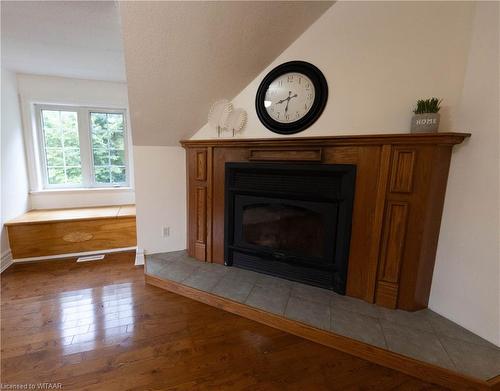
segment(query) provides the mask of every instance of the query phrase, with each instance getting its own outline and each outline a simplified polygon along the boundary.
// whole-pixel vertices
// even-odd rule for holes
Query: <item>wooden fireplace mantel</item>
[[[467,133],[428,133],[424,134],[395,134],[294,138],[186,140],[181,142],[187,153],[188,254],[202,261],[224,263],[224,195],[225,163],[250,161],[281,162],[297,162],[323,164],[355,164],[357,168],[347,284],[347,295],[355,297],[387,307],[415,310],[427,307],[432,277],[452,148],[471,135]]]

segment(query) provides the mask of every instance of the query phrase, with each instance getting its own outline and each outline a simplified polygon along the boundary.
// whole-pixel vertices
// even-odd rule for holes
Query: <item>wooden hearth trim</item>
[[[175,282],[146,274],[145,282],[149,284],[203,303],[269,326],[366,360],[404,373],[422,380],[457,390],[489,390],[494,388],[494,378],[487,382],[477,379],[443,368],[417,360],[340,335],[326,331],[258,309],[203,291]]]

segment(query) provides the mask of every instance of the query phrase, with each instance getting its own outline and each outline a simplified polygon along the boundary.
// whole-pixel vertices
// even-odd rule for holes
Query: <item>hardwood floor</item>
[[[96,390],[203,390],[207,389],[226,390],[435,390],[442,389],[397,372],[206,305],[144,284],[143,269],[133,266],[133,253],[109,254],[104,261],[77,264],[66,260],[14,265],[1,275],[1,384],[61,383],[63,390],[91,389]]]

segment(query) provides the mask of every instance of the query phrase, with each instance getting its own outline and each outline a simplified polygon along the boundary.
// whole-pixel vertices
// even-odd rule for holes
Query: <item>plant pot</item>
[[[416,114],[412,117],[411,126],[411,133],[433,132],[437,132],[439,127],[440,117],[440,113],[424,113],[422,114]]]

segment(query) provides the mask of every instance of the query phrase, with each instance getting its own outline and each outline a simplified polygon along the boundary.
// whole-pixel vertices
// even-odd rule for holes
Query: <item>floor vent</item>
[[[100,254],[96,255],[82,257],[79,257],[76,262],[84,262],[95,261],[104,259],[105,255],[103,254]]]

